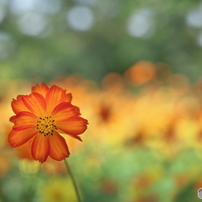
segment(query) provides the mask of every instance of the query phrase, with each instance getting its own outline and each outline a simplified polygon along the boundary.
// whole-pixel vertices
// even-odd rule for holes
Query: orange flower
[[[31,153],[34,159],[44,163],[49,155],[51,158],[59,161],[64,159],[69,156],[69,152],[68,147],[65,140],[59,133],[65,133],[81,141],[81,139],[78,135],[82,134],[87,128],[88,121],[80,117],[79,108],[71,104],[72,97],[70,93],[66,93],[66,91],[59,87],[54,85],[49,88],[43,83],[39,86],[38,84],[32,88],[32,93],[29,95],[19,95],[16,100],[14,98],[11,104],[13,110],[16,115],[11,117],[10,121],[14,123],[14,125],[11,131],[8,136],[8,140],[9,144],[13,147],[17,147],[22,145],[30,141]]]
[[[148,82],[154,78],[156,74],[156,67],[152,63],[145,61],[140,61],[129,68],[125,71],[124,75],[127,80],[131,84],[137,86],[139,86]]]

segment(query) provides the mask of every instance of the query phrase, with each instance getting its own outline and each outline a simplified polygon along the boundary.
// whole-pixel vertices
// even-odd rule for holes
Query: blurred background
[[[27,79],[38,78],[49,81],[54,77],[68,75],[74,73],[78,73],[92,80],[100,81],[105,74],[112,71],[123,73],[128,67],[141,60],[146,60],[153,63],[162,62],[169,64],[174,73],[179,73],[188,75],[190,79],[195,80],[199,78],[201,69],[202,39],[202,2],[199,0],[186,0],[181,3],[172,0],[168,2],[157,0],[146,1],[130,0],[123,1],[119,0],[115,2],[112,0],[73,0],[69,1],[59,0],[0,0],[0,68],[0,78],[4,79],[25,78]]]
[[[81,137],[83,142],[76,142],[70,138],[65,137],[70,149],[71,154],[69,161],[78,184],[84,202],[181,202],[200,201],[197,196],[197,190],[202,187],[202,65],[202,0],[169,1],[153,0],[144,1],[132,0],[0,0],[0,112],[1,116],[0,139],[0,202],[18,201],[23,202],[77,202],[75,194],[67,171],[64,166],[64,162],[55,162],[50,159],[42,165],[32,160],[24,147],[13,149],[7,144],[7,136],[12,126],[9,122],[9,117],[13,115],[10,102],[20,94],[29,94],[31,87],[37,83],[44,82],[49,85],[55,84],[64,88],[73,95],[73,104],[80,108],[82,116],[90,121],[88,129]]]

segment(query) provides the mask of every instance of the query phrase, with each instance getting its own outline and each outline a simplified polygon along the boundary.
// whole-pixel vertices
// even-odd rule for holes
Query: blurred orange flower
[[[156,67],[152,63],[145,61],[141,61],[128,68],[124,74],[124,75],[131,85],[139,86],[148,82],[154,78],[156,74]]]
[[[16,115],[11,117],[10,121],[14,123],[14,125],[11,131],[8,136],[8,140],[9,144],[13,147],[18,147],[30,141],[30,146],[32,157],[36,160],[41,162],[45,162],[48,156],[55,160],[59,161],[64,159],[69,156],[69,152],[68,147],[65,140],[59,133],[64,133],[69,135],[81,141],[81,139],[78,135],[82,134],[87,128],[88,121],[80,116],[79,108],[71,104],[72,95],[61,88],[55,85],[48,87],[43,83],[40,85],[33,86],[31,94],[27,95],[19,95],[16,100],[14,98],[11,104],[13,110]]]

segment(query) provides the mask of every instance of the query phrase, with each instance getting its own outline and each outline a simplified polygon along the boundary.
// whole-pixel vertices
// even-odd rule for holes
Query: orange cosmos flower
[[[32,88],[32,93],[29,95],[19,95],[16,100],[14,98],[11,104],[13,110],[16,115],[11,117],[10,121],[14,123],[14,125],[11,131],[8,136],[8,140],[9,144],[13,147],[17,147],[22,145],[30,141],[30,146],[32,157],[36,160],[44,163],[49,155],[51,158],[59,161],[64,159],[69,156],[69,152],[68,147],[65,140],[59,133],[64,133],[69,135],[81,141],[81,139],[78,135],[82,134],[87,128],[88,121],[80,117],[79,108],[71,104],[72,97],[70,93],[66,93],[66,91],[59,87],[54,85],[49,88],[43,83],[41,85],[37,85]]]

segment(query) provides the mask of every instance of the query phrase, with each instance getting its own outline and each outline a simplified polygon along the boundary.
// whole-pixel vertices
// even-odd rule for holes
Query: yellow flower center
[[[44,136],[53,135],[54,131],[58,129],[57,128],[55,124],[54,125],[55,120],[50,116],[45,116],[47,117],[39,117],[39,119],[37,121],[36,128],[39,132],[40,133],[44,135]]]

